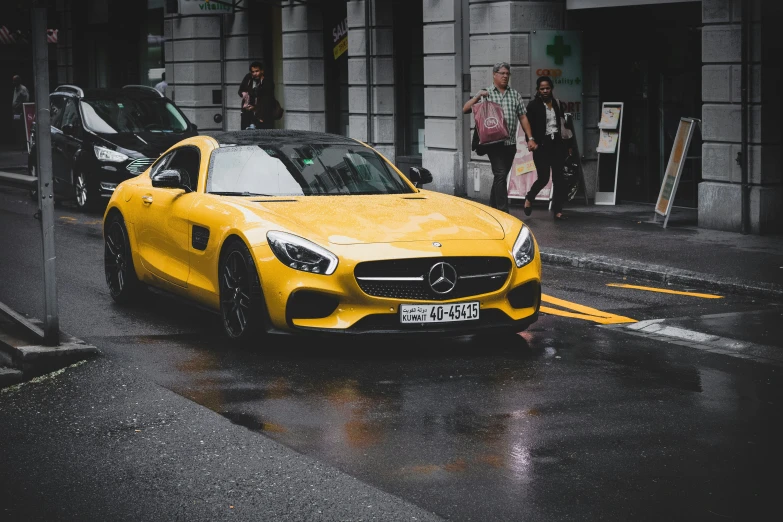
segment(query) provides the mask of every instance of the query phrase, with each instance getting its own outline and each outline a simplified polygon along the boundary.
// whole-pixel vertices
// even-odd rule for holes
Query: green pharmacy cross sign
[[[563,64],[563,57],[571,55],[571,45],[564,45],[563,36],[557,35],[554,39],[554,45],[546,45],[546,54],[554,57],[555,64],[559,65]]]

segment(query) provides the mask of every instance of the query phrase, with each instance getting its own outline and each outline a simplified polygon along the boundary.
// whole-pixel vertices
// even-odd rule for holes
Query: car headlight
[[[318,274],[331,275],[335,270],[339,261],[334,254],[314,243],[298,236],[283,232],[271,231],[267,233],[268,242],[275,256],[284,264],[294,269]]]
[[[532,233],[528,227],[523,225],[523,226],[516,240],[512,250],[512,253],[517,267],[520,268],[530,263],[534,259],[535,253],[535,245]]]
[[[122,153],[114,151],[104,147],[95,145],[94,150],[96,157],[99,161],[118,162],[122,162],[127,160],[130,158],[128,156]]]

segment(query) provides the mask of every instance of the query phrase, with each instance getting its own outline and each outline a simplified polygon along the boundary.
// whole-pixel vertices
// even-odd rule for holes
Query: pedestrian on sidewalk
[[[509,213],[507,177],[512,165],[517,149],[516,139],[518,125],[521,125],[526,137],[531,136],[531,127],[526,115],[526,111],[519,92],[510,87],[510,65],[506,62],[498,62],[493,67],[493,85],[487,89],[482,90],[464,104],[463,109],[464,115],[470,113],[474,104],[484,97],[493,102],[497,103],[502,107],[509,138],[502,143],[490,144],[485,147],[491,166],[493,174],[493,182],[490,194],[490,206]]]
[[[264,64],[258,60],[250,64],[250,71],[241,82],[238,93],[242,99],[241,120],[241,129],[274,129],[274,121],[282,117],[283,110],[274,95],[274,85],[270,80],[265,81]]]
[[[27,150],[26,142],[27,138],[25,131],[25,124],[23,110],[23,104],[29,102],[29,91],[21,82],[21,77],[15,74],[12,79],[14,88],[13,92],[12,109],[13,119],[12,123],[13,145],[18,146],[23,150]]]
[[[161,73],[161,81],[155,85],[155,89],[165,96],[166,96],[166,89],[168,85],[166,81],[165,71]]]
[[[571,145],[565,141],[572,137],[565,136],[562,131],[565,127],[560,102],[553,97],[554,84],[549,76],[541,76],[536,81],[537,89],[534,97],[527,106],[527,112],[532,132],[532,136],[528,138],[528,150],[533,151],[533,158],[537,173],[537,179],[533,184],[526,196],[524,206],[524,212],[526,216],[531,215],[533,202],[538,194],[548,183],[551,171],[553,186],[552,209],[555,221],[560,221],[568,218],[562,212],[562,208],[567,196],[568,188],[565,183],[563,175],[563,169],[566,156],[566,149]]]

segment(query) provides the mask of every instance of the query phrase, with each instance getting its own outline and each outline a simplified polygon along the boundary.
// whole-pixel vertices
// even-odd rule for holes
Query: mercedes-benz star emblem
[[[455,268],[451,265],[445,262],[439,262],[432,266],[429,272],[428,281],[433,291],[439,294],[446,294],[452,291],[456,285],[458,277]]]

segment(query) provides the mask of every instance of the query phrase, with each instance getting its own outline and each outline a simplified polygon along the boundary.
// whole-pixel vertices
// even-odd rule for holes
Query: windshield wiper
[[[209,192],[210,194],[228,196],[262,196],[271,197],[274,195],[268,194],[257,193],[247,192],[225,191],[219,191],[217,192]]]

